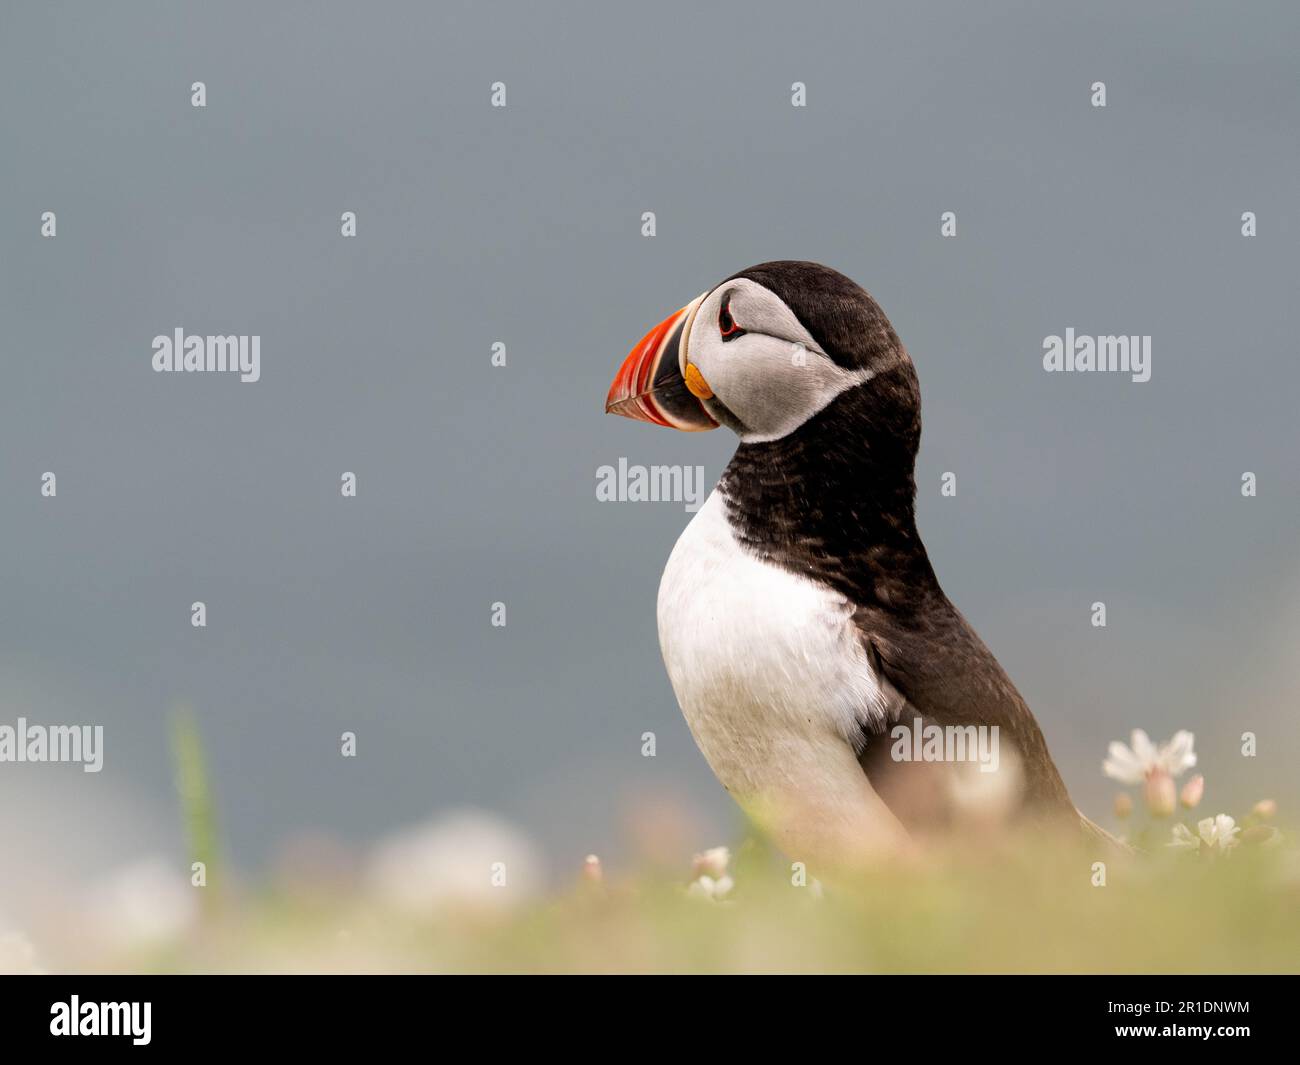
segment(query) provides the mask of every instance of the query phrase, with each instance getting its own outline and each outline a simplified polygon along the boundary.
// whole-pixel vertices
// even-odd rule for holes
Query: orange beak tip
[[[701,431],[718,427],[717,423],[709,414],[701,401],[714,395],[699,371],[687,363],[686,381],[679,364],[683,354],[683,338],[702,296],[670,315],[647,333],[624,360],[607,393],[605,412],[685,431]]]

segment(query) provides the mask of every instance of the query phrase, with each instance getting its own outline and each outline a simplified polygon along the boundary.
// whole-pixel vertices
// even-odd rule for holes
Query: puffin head
[[[611,385],[606,402],[607,412],[688,431],[703,431],[723,424],[737,433],[744,444],[780,440],[821,414],[837,397],[856,388],[870,392],[870,404],[892,424],[919,422],[919,389],[912,363],[882,310],[863,288],[833,269],[806,261],[773,261],[742,270],[684,306],[655,327],[631,350]]]

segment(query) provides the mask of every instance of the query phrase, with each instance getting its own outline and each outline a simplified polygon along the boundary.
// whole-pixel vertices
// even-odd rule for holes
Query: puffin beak
[[[671,315],[648,332],[625,359],[610,387],[606,402],[606,412],[686,431],[704,431],[716,428],[718,423],[707,413],[700,399],[712,396],[697,368],[687,363],[685,347],[695,313],[707,292]]]

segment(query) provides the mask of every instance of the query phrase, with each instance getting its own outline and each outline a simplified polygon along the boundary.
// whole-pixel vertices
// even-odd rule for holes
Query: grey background
[[[628,810],[660,799],[690,811],[699,847],[727,838],[736,818],[685,730],[658,656],[653,612],[658,575],[687,516],[677,504],[598,504],[594,470],[605,462],[702,463],[715,479],[735,443],[725,432],[687,436],[604,416],[601,401],[619,361],[647,327],[734,270],[769,258],[812,258],[842,269],[877,296],[918,364],[924,396],[919,522],[942,582],[1022,687],[1080,804],[1103,815],[1112,789],[1098,771],[1106,743],[1139,724],[1158,737],[1193,727],[1216,812],[1271,793],[1295,806],[1300,615],[1296,314],[1297,16],[1295,5],[1093,4],[1075,11],[1028,4],[30,4],[0,13],[0,499],[0,718],[105,725],[107,766],[97,778],[65,766],[0,766],[1,871],[28,870],[26,845],[71,864],[180,844],[165,725],[175,703],[193,704],[206,742],[229,849],[255,870],[293,833],[316,826],[358,845],[446,806],[485,806],[525,826],[561,870],[589,851],[623,854]],[[1044,374],[1040,342],[1065,330],[1153,334],[1153,381]],[[262,382],[150,372],[151,337],[174,330],[262,335]],[[1247,727],[1260,734],[1260,757],[1243,764],[1235,738]],[[341,471],[358,472],[359,499],[339,498]],[[340,759],[338,736],[358,732],[360,757]],[[958,212],[958,238],[939,238],[941,211]],[[1241,471],[1259,474],[1259,498],[1240,497]],[[1241,211],[1258,212],[1259,237],[1239,236]],[[359,213],[359,237],[338,235],[343,210]],[[488,625],[492,601],[508,602],[508,628]],[[1092,81],[1107,82],[1109,107],[1088,106]],[[1089,627],[1092,601],[1108,603],[1109,627]],[[958,498],[939,497],[942,471],[958,473]],[[194,599],[208,603],[207,630],[188,624]],[[43,471],[58,473],[58,499],[39,497]],[[642,731],[658,733],[658,758],[639,756]],[[495,80],[508,83],[508,109],[488,106]],[[44,210],[58,212],[57,239],[38,234]],[[489,366],[494,340],[508,344],[509,368]],[[192,81],[207,82],[208,108],[190,107]],[[789,106],[794,80],[808,83],[808,108]],[[658,237],[638,235],[644,210],[658,213]]]

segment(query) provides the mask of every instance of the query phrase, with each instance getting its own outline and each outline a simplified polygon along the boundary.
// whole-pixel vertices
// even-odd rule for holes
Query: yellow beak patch
[[[714,394],[705,379],[693,363],[687,362],[685,367],[684,378],[686,386],[692,395],[700,399],[711,399]]]

